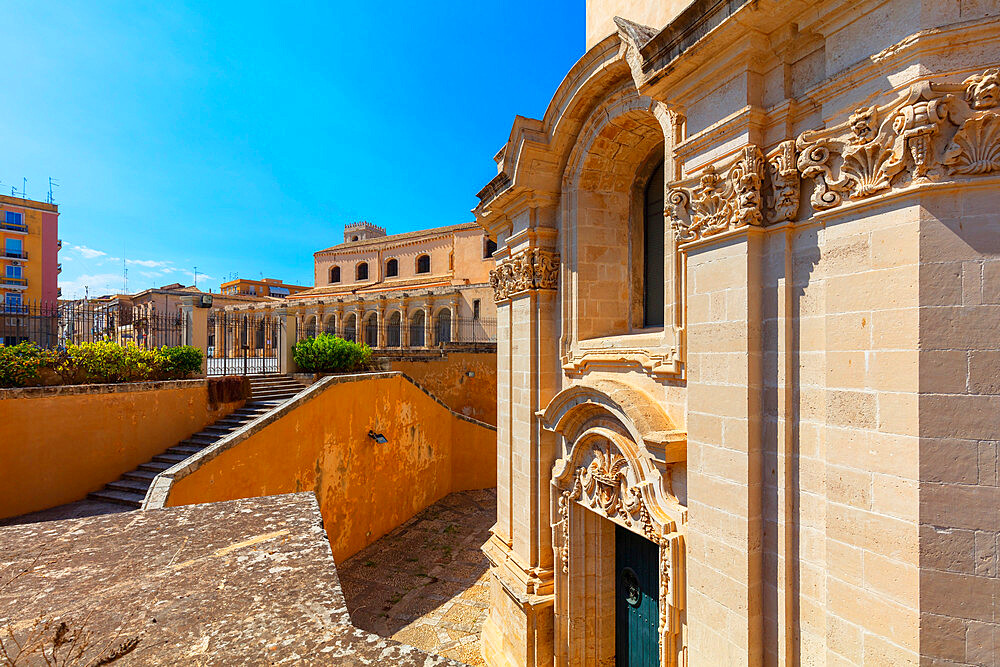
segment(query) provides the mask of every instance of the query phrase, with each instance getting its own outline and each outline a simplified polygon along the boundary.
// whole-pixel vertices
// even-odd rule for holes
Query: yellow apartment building
[[[0,196],[0,283],[0,303],[5,309],[18,308],[29,302],[55,303],[59,296],[58,275],[61,269],[57,259],[61,243],[58,238],[58,205],[7,196]]]
[[[240,278],[220,284],[220,290],[223,295],[243,295],[265,297],[286,297],[310,289],[312,287],[287,284],[278,279],[272,278],[265,278],[261,280],[254,280]]]

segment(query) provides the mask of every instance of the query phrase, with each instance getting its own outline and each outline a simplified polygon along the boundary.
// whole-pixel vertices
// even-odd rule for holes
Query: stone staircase
[[[120,504],[135,508],[141,507],[149,487],[156,475],[199,452],[247,424],[274,409],[307,387],[292,378],[280,375],[249,375],[252,392],[244,407],[224,417],[143,464],[96,492],[88,494],[88,499]]]

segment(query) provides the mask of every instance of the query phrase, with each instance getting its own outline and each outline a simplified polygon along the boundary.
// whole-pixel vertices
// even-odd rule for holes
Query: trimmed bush
[[[71,345],[64,349],[47,350],[33,343],[22,343],[12,346],[0,345],[0,387],[17,387],[41,384],[113,383],[184,378],[200,370],[203,356],[201,350],[190,346],[184,346],[144,349],[130,342],[124,345],[107,340]]]
[[[25,342],[10,346],[0,345],[0,387],[22,387],[37,381],[40,370],[48,361],[47,351],[36,344],[31,342]]]
[[[348,372],[364,368],[371,364],[372,350],[366,344],[349,341],[334,335],[324,333],[299,342],[294,346],[293,357],[299,368],[307,372]]]
[[[171,347],[163,346],[160,351],[166,359],[165,368],[166,372],[181,377],[194,373],[198,373],[201,369],[203,358],[203,354],[201,350],[192,346],[184,345],[182,346]]]

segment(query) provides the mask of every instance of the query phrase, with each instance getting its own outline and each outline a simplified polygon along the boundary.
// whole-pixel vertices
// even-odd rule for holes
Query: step
[[[211,425],[204,428],[200,433],[227,435],[241,427],[242,424],[221,424],[217,423]]]
[[[200,446],[203,448],[216,442],[222,438],[215,434],[208,434],[201,432],[191,436],[178,444],[195,445]]]
[[[246,418],[224,418],[217,421],[212,426],[230,426],[234,428],[238,428],[244,425],[256,417],[248,414]]]
[[[137,470],[138,471],[144,470],[151,471],[158,473],[168,469],[175,464],[171,462],[159,461],[154,460],[140,465]]]
[[[268,392],[264,393],[256,394],[255,398],[262,401],[273,401],[277,400],[283,402],[297,395],[298,392]]]
[[[120,504],[136,508],[140,508],[145,498],[145,494],[141,494],[105,489],[87,495],[89,499]]]
[[[123,478],[110,483],[104,488],[107,490],[112,490],[128,492],[141,493],[144,497],[148,489],[150,482]]]
[[[184,455],[185,457],[189,457],[205,449],[204,447],[193,445],[180,444],[172,447],[165,451],[173,454]]]
[[[141,468],[126,473],[123,475],[123,479],[145,480],[147,484],[153,480],[159,473],[159,471],[146,470]]]
[[[181,462],[190,457],[182,454],[173,454],[165,452],[165,453],[153,457],[152,461],[167,462],[174,464]]]

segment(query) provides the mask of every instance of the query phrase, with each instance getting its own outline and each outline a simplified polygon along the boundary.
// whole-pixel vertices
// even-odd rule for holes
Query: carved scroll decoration
[[[710,164],[700,176],[699,184],[692,189],[676,188],[667,193],[667,212],[680,243],[686,243],[750,225],[763,225],[762,196],[762,187],[765,177],[765,160],[759,148],[753,145],[744,148],[736,160],[729,168],[724,178],[718,175],[714,166]]]
[[[846,200],[860,200],[910,185],[944,180],[953,175],[976,175],[1000,171],[1000,119],[996,110],[1000,103],[1000,70],[990,69],[983,74],[970,77],[961,84],[916,83],[894,101],[881,107],[872,106],[855,111],[845,122],[824,130],[803,132],[796,140],[797,166],[803,178],[811,179],[815,185],[809,201],[816,210],[834,209]]]
[[[768,157],[769,193],[766,199],[766,218],[768,223],[775,223],[794,220],[799,208],[800,186],[800,178],[796,163],[795,141],[789,140],[781,143]]]
[[[490,272],[490,283],[494,291],[494,299],[498,302],[531,290],[556,289],[558,284],[559,266],[559,255],[550,251],[536,248],[526,250],[500,263],[495,270]]]

